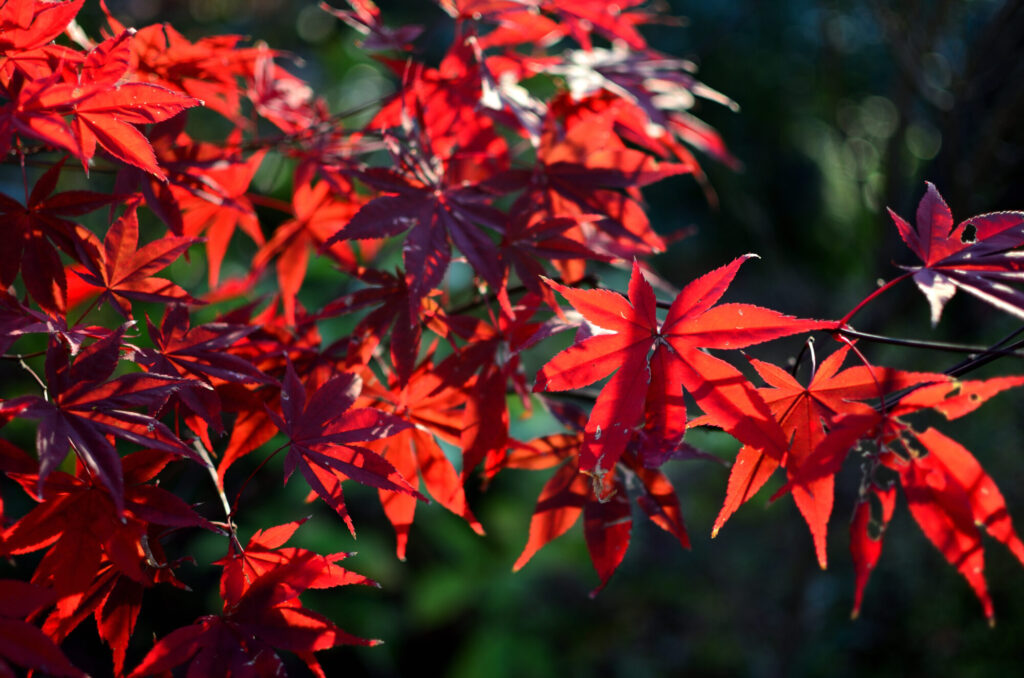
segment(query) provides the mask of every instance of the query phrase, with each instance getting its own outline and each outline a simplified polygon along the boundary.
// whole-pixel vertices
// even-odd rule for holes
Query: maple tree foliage
[[[851,318],[881,292],[910,277],[927,297],[934,325],[958,288],[1020,319],[1024,212],[987,213],[955,224],[936,187],[928,183],[913,226],[891,211],[898,233],[920,261],[835,321],[725,299],[750,254],[688,272],[681,290],[658,277],[648,260],[672,241],[646,214],[642,188],[663,181],[697,180],[713,197],[699,162],[738,164],[719,135],[689,111],[696,96],[731,107],[732,101],[697,80],[689,65],[651,49],[640,28],[663,18],[645,2],[438,0],[455,25],[454,39],[438,64],[427,63],[416,49],[420,26],[391,27],[371,0],[322,9],[349,25],[398,85],[362,126],[349,128],[308,85],[282,66],[286,55],[231,35],[190,40],[166,23],[128,28],[108,13],[94,38],[74,21],[86,0],[0,3],[0,154],[23,174],[24,196],[0,195],[0,356],[19,376],[0,385],[0,458],[0,473],[35,506],[18,515],[0,500],[0,555],[17,560],[39,553],[30,581],[0,579],[0,676],[21,667],[54,675],[83,676],[58,646],[91,615],[117,675],[158,675],[185,664],[190,675],[278,676],[285,670],[284,650],[324,676],[315,653],[344,644],[371,644],[299,601],[308,590],[374,582],[337,565],[347,556],[284,546],[303,521],[251,526],[249,481],[283,452],[283,481],[308,484],[310,501],[324,502],[355,535],[343,490],[349,480],[376,490],[404,560],[421,502],[434,500],[483,536],[468,490],[515,470],[548,471],[515,571],[580,521],[601,590],[628,554],[635,506],[686,549],[692,540],[666,464],[683,459],[714,460],[730,467],[712,537],[778,470],[810,530],[815,557],[824,569],[838,472],[855,457],[863,471],[850,523],[854,615],[859,613],[901,491],[913,521],[971,587],[990,621],[996,614],[984,575],[983,531],[1024,562],[1024,549],[1000,490],[974,454],[933,425],[920,430],[913,417],[928,409],[955,421],[1003,391],[1024,385],[1024,376],[964,379],[967,372],[1015,351],[1021,342],[1002,341],[944,372],[918,372],[874,364]],[[219,569],[221,606],[131,656],[149,590],[164,584],[187,592],[178,532],[204,530],[224,539],[225,557],[198,566]],[[837,346],[800,381],[800,358],[791,369],[743,354],[749,346],[812,334]],[[509,405],[518,398],[524,412],[548,411],[562,429],[521,441],[513,435]],[[691,446],[686,433],[696,427],[718,428],[740,444],[734,457],[725,460]],[[253,179],[268,156],[291,171],[288,196],[262,194]],[[197,503],[175,492],[175,468],[194,468],[220,502]],[[240,230],[255,248],[244,276],[231,277],[224,265]],[[190,114],[202,107],[232,130],[211,141],[190,126]],[[307,275],[318,257],[333,266],[332,289]],[[628,273],[625,295],[600,283],[611,268]],[[340,318],[350,330],[325,342],[323,328]],[[566,332],[575,338],[560,352],[545,340]],[[256,530],[243,547],[240,530]]]

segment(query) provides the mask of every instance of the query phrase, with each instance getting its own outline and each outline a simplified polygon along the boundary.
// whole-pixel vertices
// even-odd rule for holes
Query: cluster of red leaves
[[[692,150],[735,164],[716,133],[687,112],[695,96],[732,103],[695,79],[686,64],[650,49],[637,27],[661,19],[640,0],[614,4],[585,0],[441,1],[457,26],[451,47],[436,68],[409,57],[418,27],[389,28],[370,0],[352,0],[350,10],[325,9],[350,25],[401,85],[363,128],[345,129],[307,85],[277,65],[278,54],[225,35],[191,42],[165,23],[129,30],[110,15],[97,43],[72,23],[84,1],[27,0],[0,4],[0,153],[27,169],[27,157],[50,166],[17,199],[0,193],[5,242],[0,256],[0,351],[33,391],[0,392],[0,427],[16,419],[35,421],[35,455],[0,439],[0,471],[38,504],[21,517],[0,513],[0,556],[44,552],[29,582],[0,581],[0,674],[12,674],[9,663],[58,675],[81,675],[56,646],[91,614],[121,676],[146,590],[158,584],[177,586],[184,555],[164,551],[174,530],[223,532],[229,554],[220,560],[222,611],[164,635],[130,674],[155,675],[189,662],[188,675],[281,675],[280,649],[296,653],[319,676],[315,651],[363,641],[301,605],[304,591],[368,581],[337,566],[342,557],[283,547],[299,523],[260,530],[243,547],[236,534],[246,515],[242,460],[263,449],[263,462],[246,464],[250,477],[284,449],[284,481],[295,473],[355,532],[342,491],[347,479],[376,489],[404,559],[418,502],[430,497],[483,533],[466,499],[465,484],[510,469],[557,469],[541,493],[516,570],[583,516],[587,545],[603,587],[627,554],[634,500],[652,521],[689,548],[678,496],[660,467],[669,460],[706,456],[683,441],[688,426],[714,425],[741,443],[715,530],[781,466],[824,568],[835,474],[854,448],[866,459],[851,541],[857,573],[856,610],[896,501],[885,474],[896,477],[923,532],[966,578],[993,616],[982,572],[980,526],[1024,560],[1024,552],[995,484],[969,452],[935,429],[917,433],[905,417],[926,408],[956,419],[1024,377],[969,381],[872,365],[856,350],[861,364],[841,370],[852,342],[830,355],[804,386],[775,364],[751,362],[767,386],[758,389],[735,363],[738,349],[814,330],[841,336],[844,322],[803,319],[749,304],[720,302],[749,254],[702,275],[659,302],[641,260],[667,246],[644,214],[642,187],[683,173],[704,180]],[[1021,213],[982,215],[954,229],[948,209],[930,184],[914,229],[894,215],[900,234],[925,264],[909,272],[932,303],[934,321],[957,287],[1021,316],[1020,293],[1004,283],[1020,278]],[[205,517],[158,482],[169,464],[191,464],[210,477],[226,515]],[[566,431],[518,441],[510,433],[510,397],[554,413]],[[185,291],[164,269],[203,244],[208,289]],[[309,263],[322,256],[340,271],[330,302],[307,310]],[[270,153],[293,170],[289,196],[260,195],[252,180]],[[522,358],[545,338],[575,328],[575,342],[548,360],[531,386]],[[247,276],[222,281],[221,269],[236,229],[246,233],[256,249]],[[186,111],[199,105],[221,115],[234,130],[215,142],[191,137]],[[584,287],[598,264],[632,268],[627,295]],[[113,192],[59,188],[76,166],[116,173]],[[551,394],[603,382],[588,413]],[[454,289],[447,272],[457,260],[473,269],[470,290]],[[340,316],[356,328],[328,345],[319,329]],[[535,76],[555,82],[556,94],[544,101],[530,93]],[[165,305],[158,323],[138,312],[138,303]],[[200,323],[200,307],[212,301],[228,308]],[[83,322],[99,307],[111,307],[103,326]],[[259,297],[268,277],[276,282],[270,303]]]

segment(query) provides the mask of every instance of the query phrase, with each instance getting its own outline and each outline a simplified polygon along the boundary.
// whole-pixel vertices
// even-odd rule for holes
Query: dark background
[[[394,559],[393,536],[373,492],[354,486],[346,492],[360,538],[354,542],[336,516],[319,505],[303,505],[304,487],[296,480],[282,494],[278,474],[270,470],[243,520],[243,532],[313,514],[295,542],[322,552],[359,551],[347,564],[382,583],[382,589],[342,589],[303,597],[354,634],[384,639],[383,647],[340,649],[319,654],[329,675],[489,677],[719,675],[1011,676],[1019,672],[1024,624],[1024,570],[1000,544],[987,540],[987,574],[999,622],[991,631],[969,587],[918,530],[901,499],[859,620],[850,621],[853,582],[846,532],[860,473],[852,464],[840,475],[829,543],[830,570],[819,571],[806,526],[789,497],[766,507],[770,488],[741,509],[713,542],[708,535],[724,495],[727,470],[701,462],[673,462],[665,468],[677,486],[694,547],[689,553],[637,514],[630,551],[619,571],[595,600],[586,595],[597,584],[578,525],[513,576],[511,566],[524,543],[535,498],[548,474],[510,471],[470,501],[489,534],[482,539],[437,505],[420,507],[406,563]],[[739,102],[740,113],[703,101],[694,112],[717,128],[744,167],[737,172],[703,159],[720,207],[710,206],[692,179],[667,180],[648,191],[653,225],[662,234],[694,226],[697,232],[655,259],[660,272],[676,286],[747,251],[763,258],[746,265],[729,296],[804,316],[839,317],[911,258],[885,213],[886,205],[910,219],[928,179],[936,184],[959,220],[981,212],[1024,208],[1024,8],[1020,2],[836,2],[737,0],[723,3],[673,2],[672,13],[688,17],[688,26],[644,29],[654,47],[698,62],[701,80]],[[337,110],[378,97],[395,87],[354,46],[352,32],[308,3],[284,0],[109,0],[112,10],[132,25],[166,20],[190,37],[237,32],[301,56],[305,65],[295,67]],[[886,294],[855,320],[859,329],[901,336],[991,344],[1019,324],[960,294],[950,304],[936,331],[929,330],[927,303],[909,283]],[[1020,526],[1024,503],[1020,394],[1002,395],[971,417],[940,428],[969,447],[999,484]],[[138,638],[158,636],[218,608],[217,600],[195,601],[164,586],[148,592]],[[451,22],[433,3],[381,3],[388,23],[417,22],[428,28],[418,44],[435,64],[451,37]],[[885,365],[941,370],[956,362],[956,356],[870,345],[867,355]],[[99,676],[110,663],[90,622],[66,643],[68,655]],[[205,564],[224,554],[223,538],[207,535],[179,546]],[[198,589],[215,590],[213,569],[185,566],[180,577]],[[690,442],[728,457],[735,447],[720,436],[696,433]],[[798,339],[758,354],[783,360],[800,350]],[[1020,371],[1020,365],[1003,360],[977,376]],[[149,644],[141,641],[128,655],[131,667]],[[95,5],[81,22],[98,21]]]

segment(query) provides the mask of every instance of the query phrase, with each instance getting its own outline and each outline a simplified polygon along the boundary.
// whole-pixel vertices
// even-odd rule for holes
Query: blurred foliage
[[[596,583],[578,525],[513,576],[510,567],[525,542],[530,513],[547,474],[509,471],[469,500],[489,533],[482,539],[437,505],[422,507],[404,564],[394,558],[393,534],[371,490],[352,486],[348,500],[360,536],[357,542],[322,504],[305,505],[301,482],[280,491],[280,473],[260,473],[247,488],[243,538],[255,528],[313,515],[294,543],[323,552],[358,551],[346,564],[380,582],[383,588],[330,592],[307,600],[353,633],[386,640],[380,648],[342,648],[322,655],[327,675],[491,677],[660,676],[687,673],[704,676],[983,676],[1016,674],[1024,628],[1024,573],[999,544],[989,543],[987,573],[1000,623],[990,631],[972,592],[924,538],[901,503],[858,621],[849,620],[854,582],[845,539],[859,474],[852,462],[840,478],[831,530],[829,571],[818,570],[806,527],[788,496],[760,511],[778,482],[735,516],[713,543],[707,534],[724,496],[726,469],[702,462],[675,462],[666,468],[680,494],[694,549],[684,553],[668,536],[637,515],[632,549],[607,588],[591,600],[587,594]],[[986,211],[1024,208],[1024,58],[1024,7],[1018,2],[752,1],[727,3],[672,2],[671,13],[688,17],[688,27],[655,26],[646,31],[656,48],[698,62],[702,80],[740,103],[740,113],[703,101],[697,114],[717,127],[744,167],[738,171],[705,163],[718,203],[709,202],[692,179],[671,180],[648,191],[653,223],[663,234],[696,227],[654,263],[674,285],[748,250],[764,257],[738,278],[732,297],[812,317],[838,317],[909,258],[884,210],[911,216],[927,179],[936,183],[959,219]],[[352,32],[305,0],[107,0],[112,11],[134,25],[166,20],[190,37],[236,32],[294,54],[290,67],[326,96],[333,110],[349,110],[377,100],[396,86],[355,47]],[[958,294],[935,334],[928,329],[927,305],[910,285],[887,294],[856,320],[859,328],[891,334],[990,344],[1014,326],[993,311]],[[976,416],[943,428],[973,450],[1003,490],[1019,521],[1024,515],[1023,425],[1012,394],[997,399]],[[388,23],[420,22],[429,28],[420,43],[435,60],[451,39],[450,24],[435,4],[380,2]],[[158,635],[209,611],[165,586],[148,592],[147,605],[167,611],[164,619],[143,618],[136,638]],[[883,364],[942,370],[957,358],[870,347],[870,355]],[[71,660],[101,676],[108,659],[88,656],[97,646],[94,627],[83,625],[65,645]],[[223,554],[223,539],[206,533],[183,547],[205,563]],[[268,192],[287,179],[287,171],[268,160],[256,180]],[[207,499],[200,471],[186,469],[177,486],[195,488],[193,500]],[[184,567],[180,577],[198,589],[216,572]],[[691,443],[727,455],[715,434],[694,434]],[[89,31],[100,24],[99,6],[90,5],[80,19]],[[225,272],[246,267],[245,253],[238,253]],[[780,342],[781,350],[795,356],[800,344]]]

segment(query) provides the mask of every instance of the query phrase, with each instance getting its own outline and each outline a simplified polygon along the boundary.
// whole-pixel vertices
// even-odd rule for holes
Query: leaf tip
[[[711,535],[711,539],[715,539],[717,536],[720,530],[720,526],[714,526],[712,530]]]
[[[512,572],[515,573],[521,570],[532,557],[532,553],[525,553],[520,555],[516,562],[512,565]]]

